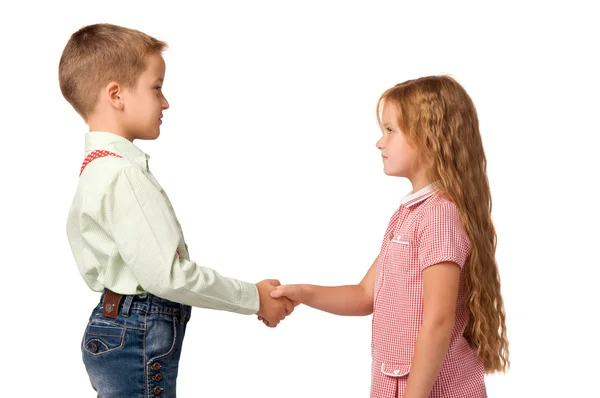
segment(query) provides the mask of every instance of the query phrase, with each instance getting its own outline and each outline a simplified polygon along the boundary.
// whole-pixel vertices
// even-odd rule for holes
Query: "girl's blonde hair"
[[[504,308],[498,269],[495,257],[496,245],[496,232],[491,219],[492,201],[486,170],[486,161],[475,107],[470,97],[460,84],[449,76],[430,76],[404,82],[384,91],[377,104],[377,117],[381,126],[381,113],[384,105],[397,107],[398,125],[410,143],[419,152],[422,164],[427,167],[429,181],[435,181],[440,193],[453,202],[458,208],[464,228],[471,242],[472,249],[463,272],[469,321],[464,334],[471,345],[476,348],[487,373],[506,371],[510,365]]]

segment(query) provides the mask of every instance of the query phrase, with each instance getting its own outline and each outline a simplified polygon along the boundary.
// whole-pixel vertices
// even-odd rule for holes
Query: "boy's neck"
[[[131,134],[124,126],[122,121],[115,109],[108,103],[100,99],[93,112],[89,116],[86,122],[90,131],[100,131],[112,133],[120,136],[132,142],[133,142],[136,137]]]
[[[116,121],[105,118],[103,120],[99,120],[102,119],[97,117],[95,118],[90,118],[87,123],[90,132],[93,131],[99,131],[112,133],[120,136],[132,142],[133,142],[135,138],[128,134],[126,132]]]

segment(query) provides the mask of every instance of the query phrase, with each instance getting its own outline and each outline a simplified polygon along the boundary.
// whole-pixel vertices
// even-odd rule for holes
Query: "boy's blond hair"
[[[59,65],[59,80],[61,92],[65,98],[82,117],[86,122],[96,106],[100,90],[111,81],[115,81],[127,87],[134,88],[137,79],[144,70],[146,66],[145,62],[148,55],[154,53],[160,53],[167,48],[167,44],[139,31],[119,26],[108,24],[95,24],[86,26],[72,34],[62,53]]]

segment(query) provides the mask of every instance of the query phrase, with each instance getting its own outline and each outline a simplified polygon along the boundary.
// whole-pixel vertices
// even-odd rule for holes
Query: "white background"
[[[61,95],[57,77],[58,60],[70,34],[86,24],[108,22],[138,29],[169,43],[164,91],[170,103],[158,141],[135,142],[151,156],[151,168],[171,198],[194,260],[232,277],[253,282],[276,277],[284,283],[346,284],[359,282],[377,254],[387,221],[411,185],[405,180],[385,176],[375,143],[379,136],[374,107],[381,92],[398,82],[430,74],[449,73],[465,86],[478,108],[494,203],[493,216],[499,237],[497,253],[508,320],[512,367],[508,374],[487,377],[489,397],[600,397],[597,380],[600,369],[596,320],[600,303],[597,295],[599,216],[597,205],[599,110],[598,12],[581,2],[497,2],[495,6],[476,3],[302,1],[196,2],[195,10],[176,2],[104,2],[3,2],[0,7],[1,59],[1,264],[2,394],[10,396],[94,397],[81,361],[79,344],[90,312],[98,299],[79,276],[66,238],[65,223],[84,153],[85,126]],[[370,383],[370,317],[343,318],[301,306],[276,329],[267,329],[253,317],[195,308],[187,332],[177,385],[180,397],[282,396],[287,397],[367,397]]]

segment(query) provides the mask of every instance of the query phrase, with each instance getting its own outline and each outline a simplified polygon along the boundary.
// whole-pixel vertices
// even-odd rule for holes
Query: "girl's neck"
[[[431,184],[429,180],[426,176],[424,172],[419,172],[409,178],[410,181],[412,185],[412,193],[417,192],[422,189]]]

